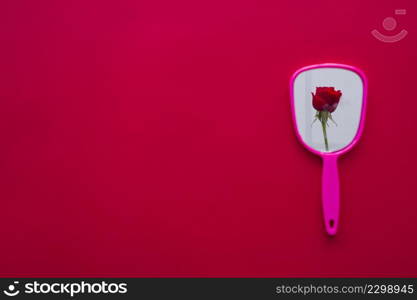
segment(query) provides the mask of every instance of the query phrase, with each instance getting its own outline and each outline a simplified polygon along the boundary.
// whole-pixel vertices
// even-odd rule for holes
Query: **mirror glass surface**
[[[360,125],[363,96],[363,83],[361,78],[357,73],[347,69],[332,67],[323,67],[304,71],[295,78],[293,86],[294,104],[296,126],[299,133],[304,142],[309,146],[314,149],[321,152],[334,152],[342,149],[349,145],[355,137]]]

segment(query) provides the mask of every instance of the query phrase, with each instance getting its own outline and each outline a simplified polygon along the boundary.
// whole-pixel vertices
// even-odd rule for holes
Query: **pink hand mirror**
[[[367,91],[367,80],[363,72],[355,67],[339,64],[321,64],[304,67],[295,72],[290,81],[291,104],[293,119],[297,137],[308,150],[320,156],[323,160],[322,183],[322,198],[323,214],[326,230],[329,235],[336,235],[339,223],[339,179],[337,165],[338,157],[351,149],[358,141],[363,131],[365,114]]]

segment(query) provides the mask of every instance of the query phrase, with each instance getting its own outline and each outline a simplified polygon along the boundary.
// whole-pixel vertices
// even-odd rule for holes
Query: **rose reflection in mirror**
[[[329,147],[327,133],[327,129],[329,120],[333,122],[336,126],[337,125],[332,116],[332,114],[336,109],[339,103],[342,93],[340,90],[337,90],[333,87],[316,87],[316,91],[315,95],[312,91],[312,104],[316,111],[315,117],[313,123],[318,120],[320,121],[322,127],[323,135],[325,146],[326,151],[329,151]]]

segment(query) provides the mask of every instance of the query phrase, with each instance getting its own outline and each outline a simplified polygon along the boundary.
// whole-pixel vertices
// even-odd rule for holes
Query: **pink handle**
[[[339,180],[337,164],[338,155],[324,155],[323,158],[322,188],[322,199],[324,219],[326,230],[329,235],[335,235],[337,231],[339,219],[339,199],[340,195],[339,190]]]

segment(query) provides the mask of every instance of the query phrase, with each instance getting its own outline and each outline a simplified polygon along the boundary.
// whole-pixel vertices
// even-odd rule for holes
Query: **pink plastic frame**
[[[292,76],[290,80],[290,86],[291,108],[293,123],[298,140],[311,152],[322,157],[323,161],[322,188],[323,214],[326,230],[329,235],[335,235],[337,231],[339,223],[339,196],[340,198],[337,164],[338,157],[352,149],[356,144],[362,135],[364,128],[367,104],[368,82],[366,77],[363,71],[355,67],[349,65],[333,63],[323,63],[304,67],[296,71]],[[361,116],[358,130],[354,138],[348,146],[334,152],[324,152],[318,151],[312,148],[304,142],[297,128],[294,100],[294,83],[296,78],[302,73],[309,70],[320,68],[339,68],[348,70],[357,73],[363,82],[363,91],[361,112]]]

